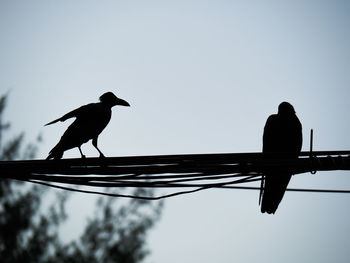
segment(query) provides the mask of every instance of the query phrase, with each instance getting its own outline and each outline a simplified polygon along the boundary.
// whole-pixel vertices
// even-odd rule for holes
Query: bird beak
[[[115,105],[128,106],[130,106],[130,104],[126,101],[122,99],[118,98],[117,97],[117,101],[116,99]]]

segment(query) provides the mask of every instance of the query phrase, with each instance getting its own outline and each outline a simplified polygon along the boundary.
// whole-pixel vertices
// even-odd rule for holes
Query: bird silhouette
[[[264,128],[263,141],[263,153],[267,153],[270,158],[280,158],[283,156],[291,158],[297,158],[301,150],[302,144],[302,126],[298,118],[295,113],[294,107],[289,102],[282,102],[278,108],[278,113],[272,115],[268,118]],[[261,210],[262,213],[266,212],[270,214],[275,213],[284,195],[286,189],[291,178],[292,174],[270,171],[264,175],[265,178],[262,184],[260,197],[262,197]]]
[[[112,112],[111,108],[117,105],[126,106],[130,106],[128,102],[115,96],[112,92],[108,92],[99,97],[100,102],[88,104],[80,107],[51,122],[45,124],[45,126],[53,124],[60,121],[62,122],[74,117],[76,118],[74,122],[67,129],[56,146],[52,148],[48,155],[47,159],[61,159],[63,155],[64,151],[78,146],[82,158],[85,158],[81,150],[81,145],[92,139],[92,143],[99,153],[101,158],[105,156],[103,154],[97,146],[99,135],[110,121]]]

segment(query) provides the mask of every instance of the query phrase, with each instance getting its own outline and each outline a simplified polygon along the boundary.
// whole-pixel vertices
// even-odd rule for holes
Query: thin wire
[[[56,185],[33,180],[30,179],[24,180],[29,182],[43,185],[55,188],[71,191],[85,193],[96,194],[117,197],[121,197],[138,199],[149,200],[158,200],[162,199],[179,195],[192,193],[203,190],[211,188],[219,188],[226,185],[238,183],[238,181],[245,182],[249,180],[253,181],[258,179],[252,179],[257,176],[248,176],[247,178],[239,180],[235,180],[230,182],[218,183],[203,185],[199,185],[199,187],[193,190],[181,191],[170,194],[160,196],[156,197],[150,197],[142,196],[128,195],[116,194],[96,191],[84,190]]]
[[[339,193],[343,193],[347,194],[350,193],[350,190],[346,190],[328,189],[317,189],[299,188],[287,188],[286,191],[297,192],[304,192],[323,193],[335,193],[335,194]],[[223,186],[219,188],[232,189],[251,190],[260,190],[260,187],[256,187],[238,186]]]
[[[176,196],[186,194],[192,193],[211,188],[237,189],[242,190],[260,190],[260,187],[236,186],[226,185],[230,183],[217,184],[206,186],[204,186],[194,189],[195,190],[181,191],[165,195],[154,197],[145,196],[127,195],[111,193],[102,192],[98,191],[84,190],[73,188],[56,185],[51,184],[43,182],[32,180],[28,180],[24,180],[32,183],[39,184],[54,188],[70,191],[90,194],[94,194],[107,196],[114,197],[129,198],[147,200],[158,200]],[[316,189],[307,189],[291,188],[287,188],[286,191],[303,192],[326,193],[350,193],[350,190],[346,190]]]
[[[100,187],[166,187],[201,187],[203,186],[214,185],[212,184],[197,183],[193,184],[187,183],[185,182],[196,181],[214,179],[223,179],[234,178],[239,177],[235,174],[231,175],[223,176],[213,176],[213,178],[206,176],[197,176],[197,178],[183,179],[173,180],[143,181],[145,180],[140,181],[130,180],[105,180],[105,178],[100,178],[96,177],[92,178],[88,178],[75,177],[39,175],[28,175],[25,177],[14,177],[14,179],[21,180],[25,180],[48,181],[65,184],[72,184],[89,186]],[[256,181],[260,181],[260,175],[242,175],[241,173],[240,177],[245,177],[240,179],[235,179],[234,181],[230,181],[230,184],[239,183],[251,182]],[[178,177],[181,178],[182,174]]]
[[[196,192],[210,188],[214,188],[214,186],[205,186],[192,190],[185,191],[181,191],[170,194],[154,197],[142,196],[130,195],[116,194],[103,192],[87,190],[82,190],[74,188],[67,187],[55,185],[37,181],[30,180],[26,180],[32,183],[39,184],[51,187],[65,190],[70,191],[83,193],[94,194],[103,195],[113,197],[120,197],[137,199],[148,200],[158,200],[175,196],[192,193]]]

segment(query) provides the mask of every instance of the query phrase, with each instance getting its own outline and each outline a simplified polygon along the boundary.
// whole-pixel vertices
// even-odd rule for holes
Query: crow
[[[263,153],[266,153],[268,157],[275,158],[281,158],[281,156],[292,158],[297,158],[301,150],[302,144],[302,126],[298,118],[295,113],[294,107],[289,102],[282,102],[278,108],[278,113],[272,115],[268,118],[264,128],[263,139]],[[292,174],[288,173],[280,173],[272,171],[264,174],[264,178],[262,184],[260,197],[262,197],[261,210],[262,213],[266,212],[270,214],[275,213],[284,195],[286,189],[291,178]]]
[[[98,137],[99,135],[107,125],[111,118],[111,108],[116,105],[127,106],[131,106],[128,102],[115,96],[112,92],[106,92],[99,98],[100,102],[98,103],[91,103],[80,107],[51,122],[45,124],[45,126],[53,124],[60,121],[62,122],[70,118],[75,117],[75,120],[64,133],[57,145],[51,149],[47,158],[45,159],[61,159],[63,155],[64,151],[76,147],[78,147],[82,158],[85,158],[81,150],[81,145],[92,139],[92,143],[99,153],[101,158],[105,156],[103,154],[97,146]]]

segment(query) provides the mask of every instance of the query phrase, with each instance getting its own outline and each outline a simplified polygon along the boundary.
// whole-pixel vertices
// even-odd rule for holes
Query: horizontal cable
[[[220,186],[219,185],[213,186],[204,186],[194,189],[195,190],[181,191],[165,195],[157,196],[158,197],[143,196],[131,195],[119,194],[102,192],[98,191],[84,190],[68,187],[61,186],[47,183],[33,180],[26,180],[32,183],[39,184],[54,188],[70,191],[90,194],[94,194],[115,197],[130,198],[146,200],[158,200],[167,198],[180,195],[192,193],[211,188],[239,189],[240,190],[260,190],[260,187],[237,186],[230,186],[224,184]],[[305,189],[291,188],[287,188],[286,191],[303,192],[326,193],[350,193],[350,190],[338,190],[332,189],[334,190],[326,189]]]
[[[170,155],[99,158],[48,160],[9,161],[0,161],[0,178],[7,178],[31,182],[72,191],[100,194],[112,196],[126,197],[153,200],[189,193],[211,188],[241,189],[254,190],[260,189],[260,187],[239,186],[239,184],[261,181],[261,176],[270,172],[274,174],[299,174],[309,172],[343,170],[350,170],[350,151],[321,151],[317,152],[302,152],[298,158],[291,158],[288,154],[282,153],[272,155],[260,153],[238,153]],[[112,187],[135,188],[139,187],[154,188],[196,188],[191,190],[181,191],[157,197],[140,197],[129,195],[115,194],[71,188],[66,185],[80,185],[88,187]],[[312,189],[286,189],[290,191],[296,191],[326,193],[349,193],[350,190]]]

